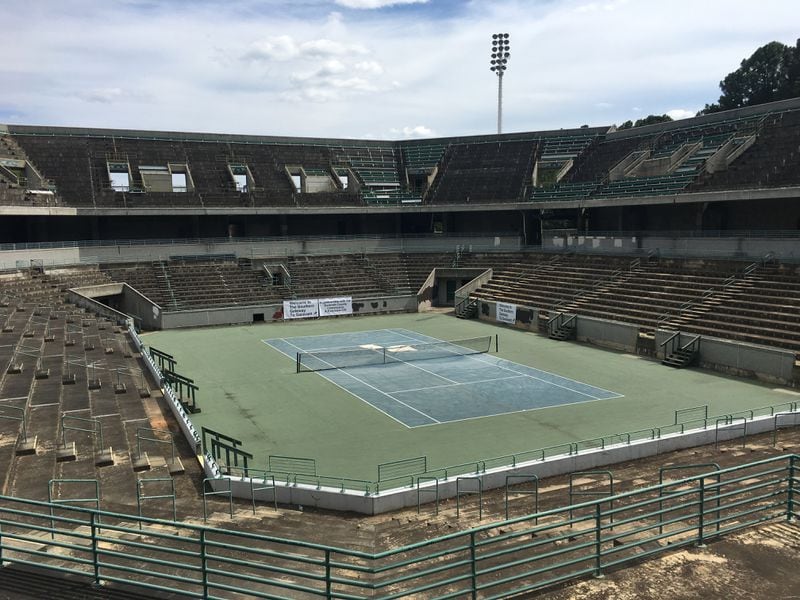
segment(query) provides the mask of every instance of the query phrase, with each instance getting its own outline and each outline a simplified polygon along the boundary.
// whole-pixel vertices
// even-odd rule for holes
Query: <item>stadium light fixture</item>
[[[490,63],[490,70],[494,72],[498,77],[498,98],[497,121],[497,134],[502,133],[502,91],[503,75],[507,69],[507,65],[510,57],[510,41],[508,33],[497,33],[492,35],[492,47]]]

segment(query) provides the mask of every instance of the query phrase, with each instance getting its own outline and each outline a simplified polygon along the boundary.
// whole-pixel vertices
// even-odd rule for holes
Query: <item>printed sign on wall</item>
[[[286,300],[283,302],[284,312],[283,310],[284,319],[311,318],[319,317],[319,304],[317,299],[306,299],[304,300]]]
[[[319,316],[328,316],[349,315],[353,314],[352,297],[334,297],[332,298],[322,298],[318,300],[319,304]]]
[[[496,320],[503,323],[514,324],[516,320],[517,305],[508,303],[498,302],[496,304]]]

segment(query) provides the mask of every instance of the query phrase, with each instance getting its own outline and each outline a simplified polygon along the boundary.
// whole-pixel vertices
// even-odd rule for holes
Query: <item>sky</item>
[[[496,133],[498,78],[489,68],[492,33],[510,33],[511,54],[503,83],[503,133],[617,124],[657,113],[685,119],[719,97],[719,82],[758,47],[775,40],[793,46],[800,35],[798,0],[472,0],[30,0],[2,13],[0,48],[0,123],[389,140]]]

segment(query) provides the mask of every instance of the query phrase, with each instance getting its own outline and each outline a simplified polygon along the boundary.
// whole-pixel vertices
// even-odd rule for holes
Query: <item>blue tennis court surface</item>
[[[384,363],[320,370],[318,374],[380,411],[410,428],[531,410],[595,400],[602,400],[621,397],[618,393],[506,360],[491,354],[452,355],[422,360],[402,360],[404,348],[412,356],[415,344],[437,343],[441,340],[405,329],[384,329],[378,330],[262,340],[294,361],[298,353],[360,348],[380,353],[386,348],[401,350],[392,354],[401,358]],[[296,377],[314,377],[309,373],[298,373]]]

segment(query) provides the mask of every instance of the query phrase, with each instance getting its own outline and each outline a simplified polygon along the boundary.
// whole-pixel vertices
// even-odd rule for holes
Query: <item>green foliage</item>
[[[751,106],[800,96],[800,39],[794,48],[778,42],[771,42],[757,49],[750,57],[743,60],[739,68],[725,77],[720,83],[722,94],[716,103],[709,104],[698,114],[705,114],[747,106]]]
[[[638,119],[635,123],[630,120],[626,121],[619,126],[618,129],[626,129],[665,122],[670,122],[674,119],[664,113],[663,115],[650,115],[642,119]]]

